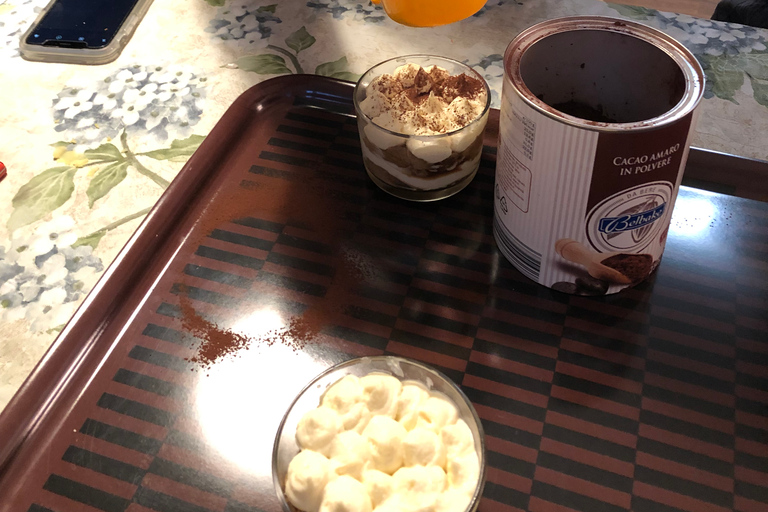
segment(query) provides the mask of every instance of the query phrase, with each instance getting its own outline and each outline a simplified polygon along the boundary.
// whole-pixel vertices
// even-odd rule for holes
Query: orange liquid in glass
[[[449,24],[466,18],[474,14],[484,6],[487,0],[372,0],[377,4],[381,3],[388,16],[395,21],[404,25],[418,27],[429,27]]]

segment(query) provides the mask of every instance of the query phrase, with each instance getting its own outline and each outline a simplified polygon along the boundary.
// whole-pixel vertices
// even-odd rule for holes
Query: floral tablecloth
[[[494,106],[498,106],[502,79],[502,55],[508,42],[522,29],[543,19],[576,14],[599,14],[633,19],[657,27],[685,43],[703,63],[708,79],[694,146],[768,160],[768,31],[592,0],[490,0],[476,16],[446,27],[417,29],[396,25],[378,7],[365,0],[225,0],[156,0],[120,58],[102,67],[25,62],[18,54],[18,40],[48,0],[0,0],[0,160],[8,167],[8,177],[0,183],[0,383],[0,410],[4,407],[160,195],[231,103],[250,86],[279,74],[312,73],[353,80],[374,63],[393,56],[414,53],[436,53],[467,62],[484,75],[492,87]]]

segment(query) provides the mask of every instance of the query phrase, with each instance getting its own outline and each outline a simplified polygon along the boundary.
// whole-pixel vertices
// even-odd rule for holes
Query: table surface
[[[0,218],[0,409],[6,405],[163,192],[228,107],[250,86],[281,74],[312,73],[352,80],[374,63],[393,56],[414,53],[437,53],[467,62],[484,75],[493,89],[495,107],[501,90],[501,56],[508,42],[521,30],[536,22],[559,16],[585,14],[617,16],[650,24],[681,40],[700,59],[707,75],[706,92],[693,144],[701,148],[768,160],[768,48],[768,31],[591,0],[490,0],[478,15],[454,25],[432,29],[412,29],[391,23],[378,7],[356,0],[294,0],[243,2],[216,0],[156,0],[122,55],[115,62],[98,67],[25,62],[17,53],[18,39],[44,5],[46,0],[0,0],[0,90],[4,91],[0,113],[0,159],[8,169],[8,176],[0,182],[0,203],[7,205]],[[765,229],[755,230],[757,252],[764,251]],[[764,308],[764,295],[755,301]]]
[[[364,174],[349,84],[322,78],[284,77],[254,87],[234,104],[168,190],[87,303],[0,418],[1,512],[137,511],[254,512],[279,510],[272,481],[271,450],[277,426],[294,395],[322,369],[354,356],[394,354],[428,362],[457,382],[475,405],[486,432],[488,478],[480,511],[759,511],[768,507],[768,204],[684,187],[679,196],[663,262],[648,281],[614,296],[571,297],[538,285],[523,277],[499,254],[490,232],[498,111],[489,120],[480,172],[467,189],[445,201],[416,205],[384,195]]]

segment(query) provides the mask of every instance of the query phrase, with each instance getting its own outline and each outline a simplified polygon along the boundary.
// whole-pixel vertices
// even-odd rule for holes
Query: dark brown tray
[[[351,104],[351,84],[318,77],[280,77],[255,86],[235,102],[175,180],[0,418],[0,511],[208,512],[278,511],[271,475],[271,448],[276,428],[293,395],[313,376],[330,365],[360,354],[399,354],[431,363],[463,386],[484,422],[490,467],[481,511],[766,511],[768,499],[768,204],[684,188],[678,202],[663,263],[648,282],[614,296],[590,298],[563,295],[526,280],[499,255],[491,234],[492,195],[498,111],[492,113],[481,170],[470,187],[450,199],[430,204],[405,203],[380,192],[364,174]],[[220,347],[244,345],[240,351],[206,366],[196,362],[200,341],[191,334],[227,339]],[[294,321],[290,334],[264,335],[276,313]]]

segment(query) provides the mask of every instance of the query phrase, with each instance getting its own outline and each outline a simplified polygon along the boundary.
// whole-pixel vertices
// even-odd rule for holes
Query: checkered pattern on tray
[[[734,243],[743,248],[741,265],[720,270],[696,258],[691,248],[672,239],[657,275],[649,282],[615,296],[599,298],[572,297],[553,292],[522,277],[498,253],[490,231],[495,147],[487,146],[479,174],[469,188],[451,199],[431,204],[412,204],[390,198],[370,184],[362,165],[354,119],[297,104],[291,108],[238,186],[247,190],[265,180],[292,180],[323,171],[335,185],[354,239],[360,241],[387,270],[378,287],[360,289],[353,307],[322,333],[346,354],[398,354],[431,363],[461,385],[483,419],[489,468],[481,511],[677,512],[768,511],[768,340],[766,329],[768,207],[754,202],[743,208],[750,220],[734,231]],[[328,246],[305,226],[280,224],[273,218],[249,218],[222,223],[195,246],[176,281],[162,281],[120,366],[47,479],[29,512],[74,511],[241,512],[275,508],[270,481],[231,477],[224,462],[198,435],[194,418],[188,414],[190,337],[180,330],[177,293],[182,282],[195,307],[214,318],[271,298],[250,293],[256,283],[269,285],[284,308],[296,314],[324,296],[335,270]]]

